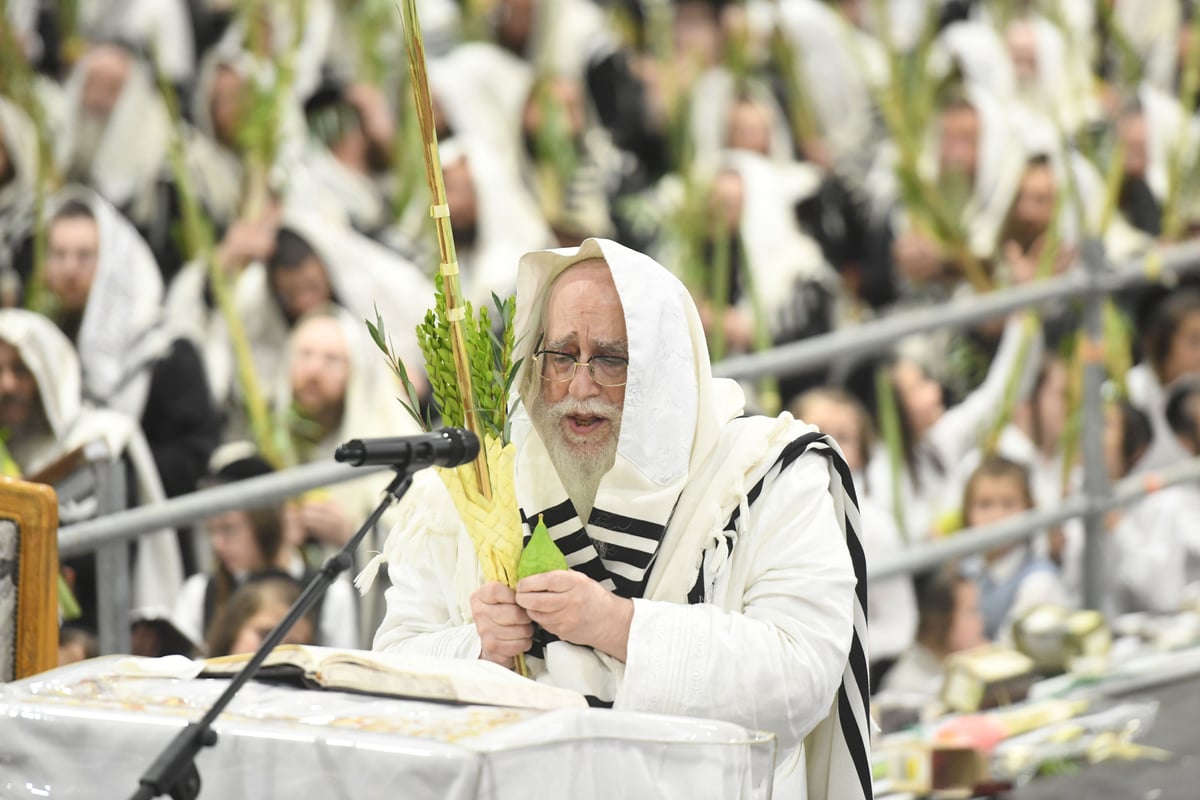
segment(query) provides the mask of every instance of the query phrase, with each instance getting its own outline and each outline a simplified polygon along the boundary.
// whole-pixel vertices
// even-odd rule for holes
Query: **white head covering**
[[[1003,105],[992,96],[982,90],[968,86],[966,90],[967,100],[979,114],[979,136],[977,162],[972,193],[961,215],[967,226],[972,251],[979,257],[990,257],[996,246],[996,241],[1020,182],[1026,161],[1021,142]],[[937,156],[939,135],[935,124],[923,169],[932,177],[938,173]]]
[[[588,258],[603,258],[610,268],[625,318],[629,349],[629,371],[615,464],[601,481],[592,515],[582,531],[577,517],[562,514],[566,496],[537,433],[526,418],[514,421],[517,501],[527,522],[544,509],[556,512],[561,520],[549,527],[572,566],[622,594],[675,603],[688,602],[701,556],[735,509],[746,503],[746,475],[769,467],[788,444],[836,452],[817,431],[786,416],[737,420],[745,398],[733,381],[712,378],[699,314],[685,287],[664,268],[646,256],[606,240],[588,239],[578,248],[531,253],[521,259],[515,325],[518,344],[514,357],[524,359],[515,384],[525,403],[541,388],[529,358],[543,328],[542,314],[552,282],[569,267]],[[854,640],[844,671],[838,702],[806,739],[806,779],[811,792],[827,792],[829,797],[860,798],[869,786],[864,587],[856,594]],[[535,676],[544,664],[552,664],[557,678],[603,700],[612,699],[623,665],[596,651],[560,641],[549,641],[541,651],[544,661],[532,649],[526,659]],[[858,517],[848,471],[838,458],[830,458],[831,493],[860,581],[866,577],[857,533]],[[629,571],[637,558],[595,557],[594,541],[644,553],[636,540],[650,540],[651,562],[645,570]],[[580,535],[591,541],[578,548]]]
[[[491,293],[503,298],[511,294],[516,282],[516,264],[522,254],[554,244],[554,237],[544,216],[517,172],[515,163],[505,161],[483,142],[455,138],[440,144],[441,163],[445,167],[466,159],[475,188],[477,211],[477,239],[471,248],[460,246],[458,252],[462,269],[462,282],[465,296],[478,307],[482,304],[491,307]]]
[[[110,202],[119,207],[126,207],[158,179],[165,166],[171,134],[170,121],[147,66],[131,56],[130,72],[104,128],[99,142],[89,163],[75,163],[77,141],[85,113],[82,104],[84,86],[94,54],[90,53],[77,63],[67,82],[65,119],[57,142],[56,157],[61,170],[82,174],[93,187]]]
[[[840,160],[851,159],[865,161],[876,144],[871,138],[874,128],[872,87],[882,85],[887,73],[887,56],[879,41],[852,26],[826,3],[815,0],[784,0],[778,7],[781,28],[793,43],[807,92],[827,143]]]
[[[77,346],[83,368],[85,394],[98,404],[140,419],[144,409],[153,364],[169,347],[172,340],[162,315],[164,289],[160,271],[148,246],[127,219],[96,193],[81,187],[70,187],[55,196],[51,205],[51,216],[69,200],[81,201],[90,209],[98,227],[99,253],[95,273],[77,338]]]
[[[725,168],[736,172],[743,181],[743,201],[739,227],[758,306],[765,315],[769,330],[776,332],[792,304],[798,283],[819,283],[836,295],[839,283],[838,278],[826,261],[817,243],[799,227],[793,211],[796,203],[813,194],[818,188],[820,176],[814,167],[801,163],[777,164],[756,153],[727,150],[723,159]]]
[[[512,153],[522,146],[520,125],[523,108],[534,81],[534,70],[528,63],[491,42],[471,42],[460,45],[445,56],[430,62],[428,72],[430,87],[456,138],[468,138],[485,143],[497,153]]]
[[[723,67],[714,67],[702,74],[692,92],[690,129],[695,149],[696,163],[709,166],[720,159],[720,154],[726,147],[731,113],[738,95],[739,82],[729,70]],[[770,133],[769,157],[777,162],[786,163],[794,160],[791,137],[785,113],[766,84],[758,81],[747,81],[741,88],[755,104],[767,110]]]
[[[930,59],[930,68],[934,75],[941,77],[949,74],[954,65],[960,66],[966,86],[981,89],[1001,101],[1011,100],[1016,95],[1016,80],[1013,65],[1004,41],[989,23],[973,20],[956,23],[950,26],[940,35]]]
[[[135,419],[119,412],[86,408],[82,401],[80,362],[70,342],[49,319],[35,313],[19,309],[0,309],[0,339],[14,346],[36,380],[43,409],[53,437],[53,444],[23,466],[26,472],[34,472],[74,449],[96,440],[106,441],[114,459],[127,455],[136,475],[138,500],[145,504],[163,501],[165,496],[150,450]],[[170,609],[183,582],[182,563],[174,530],[163,530],[140,536],[133,582],[133,607],[143,609]]]
[[[80,4],[80,27],[86,39],[116,38],[138,44],[156,61],[166,78],[176,84],[191,81],[195,68],[194,42],[191,16],[186,0],[94,0]]]
[[[433,292],[431,283],[420,270],[395,253],[351,229],[344,222],[330,219],[312,211],[288,206],[284,212],[282,227],[295,232],[310,245],[326,269],[335,298],[359,321],[369,319],[374,323],[376,308],[382,316],[398,355],[409,369],[420,374],[423,359],[416,342],[415,329],[422,319]],[[241,317],[259,374],[273,376],[277,374],[289,333],[289,326],[277,301],[272,296],[265,265],[255,264],[242,273],[235,291],[235,304]],[[234,372],[232,353],[226,337],[220,335],[204,350],[213,396],[222,402],[228,397]]]
[[[1166,198],[1168,187],[1169,164],[1172,151],[1180,147],[1186,164],[1195,158],[1196,143],[1200,140],[1200,129],[1195,118],[1189,118],[1177,99],[1145,81],[1138,89],[1138,99],[1141,103],[1144,111],[1147,129],[1147,158],[1146,181],[1154,195],[1161,202]]]

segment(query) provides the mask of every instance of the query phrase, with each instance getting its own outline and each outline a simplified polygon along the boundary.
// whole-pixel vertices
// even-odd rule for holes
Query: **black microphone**
[[[415,469],[431,466],[454,467],[471,462],[479,453],[480,445],[478,437],[466,428],[449,427],[427,433],[403,437],[387,437],[351,440],[340,445],[335,452],[334,459],[354,466],[375,465],[397,466]]]

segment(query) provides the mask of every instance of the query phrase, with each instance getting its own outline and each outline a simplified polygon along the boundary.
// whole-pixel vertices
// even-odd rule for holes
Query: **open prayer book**
[[[489,661],[423,657],[285,643],[276,647],[266,658],[256,677],[262,679],[286,681],[309,687],[433,701],[513,707],[545,710],[588,706],[584,696],[571,690],[535,683]],[[205,659],[200,677],[225,677],[237,674],[251,658],[252,653]]]

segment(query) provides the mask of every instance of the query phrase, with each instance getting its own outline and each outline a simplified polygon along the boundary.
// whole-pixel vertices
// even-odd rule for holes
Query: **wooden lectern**
[[[0,681],[11,681],[57,667],[58,637],[58,613],[57,594],[58,552],[57,548],[58,510],[56,492],[48,485],[0,477],[0,612],[0,647]]]

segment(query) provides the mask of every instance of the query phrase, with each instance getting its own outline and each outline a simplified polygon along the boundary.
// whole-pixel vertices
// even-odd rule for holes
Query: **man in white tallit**
[[[75,67],[67,81],[65,117],[55,143],[58,166],[69,180],[84,182],[94,188],[108,201],[120,209],[144,232],[158,222],[163,211],[158,189],[159,178],[166,174],[170,134],[170,118],[156,88],[151,70],[125,46],[107,42],[93,45]]]
[[[18,474],[31,475],[62,456],[93,441],[104,441],[114,459],[127,459],[136,477],[135,497],[140,504],[160,502],[165,498],[150,450],[135,420],[116,411],[94,409],[84,403],[80,363],[70,342],[46,317],[20,309],[1,309],[0,314],[0,426],[7,431],[5,443]],[[132,588],[132,605],[147,617],[166,613],[172,608],[183,580],[182,562],[174,531],[166,530],[139,536]],[[84,603],[92,602],[90,598],[80,597]]]
[[[275,394],[277,419],[287,426],[297,464],[331,459],[338,445],[350,439],[418,434],[418,426],[396,399],[402,392],[399,382],[388,371],[383,358],[368,337],[362,319],[334,305],[313,310],[298,322],[287,341],[285,370],[279,375],[280,385]],[[327,492],[310,493],[300,500],[296,519],[307,538],[331,552],[342,546],[376,507],[391,474],[378,474],[330,487]],[[383,597],[379,591],[362,600],[360,642],[369,642],[382,617]],[[374,532],[364,541],[364,552],[379,551],[379,541]],[[393,522],[395,516],[384,516],[382,531]]]
[[[514,264],[523,252],[554,245],[553,234],[537,203],[522,182],[513,155],[498,153],[481,141],[462,137],[439,142],[439,151],[443,168],[447,202],[459,260],[464,294],[475,306],[493,308],[492,293],[502,298],[512,294],[516,281]],[[413,253],[412,260],[418,264],[435,263],[437,242],[415,240],[422,234],[414,234],[398,244],[399,248]],[[418,223],[427,230],[428,206],[422,200],[411,205],[402,224],[405,231],[416,231]]]
[[[281,212],[283,217],[242,226],[241,257],[266,256],[241,268],[235,291],[235,305],[246,334],[257,373],[268,378],[279,373],[290,331],[304,314],[332,302],[345,307],[360,322],[375,319],[377,309],[393,336],[398,355],[410,369],[416,384],[425,385],[414,332],[424,315],[432,289],[429,280],[412,264],[386,248],[352,230],[347,224],[310,211],[288,206]],[[246,438],[239,389],[235,387],[236,363],[224,317],[212,310],[206,315],[191,314],[188,335],[202,347],[211,390],[226,417],[222,431],[224,441]],[[206,277],[201,268],[188,267],[187,284],[172,292],[167,307],[183,309],[197,300],[204,301]],[[273,241],[263,242],[263,234],[270,229]],[[268,399],[273,387],[263,384]]]
[[[217,421],[199,352],[190,342],[176,334],[162,310],[163,287],[160,273],[147,244],[125,218],[95,192],[71,186],[52,198],[52,215],[47,231],[46,288],[59,305],[54,320],[77,348],[83,372],[84,395],[96,405],[118,411],[139,422],[153,452],[164,488],[171,497],[194,491],[217,441]]]
[[[388,616],[374,639],[377,650],[512,663],[523,652],[534,679],[580,691],[595,705],[627,710],[715,718],[774,733],[779,741],[774,789],[779,797],[858,798],[871,797],[865,640],[865,571],[850,473],[832,441],[790,416],[741,418],[744,397],[734,382],[712,378],[699,316],[686,289],[657,262],[612,242],[589,238],[580,248],[535,252],[521,259],[515,328],[522,369],[516,380],[520,403],[513,422],[517,497],[526,532],[541,516],[572,569],[525,578],[514,590],[482,580],[473,547],[437,479],[423,480],[401,507],[403,516],[384,549],[394,587],[388,592]]]
[[[190,83],[195,73],[195,58],[192,19],[187,0],[93,0],[79,5],[79,29],[85,39],[119,39],[136,43],[156,60],[165,78],[177,86]]]

